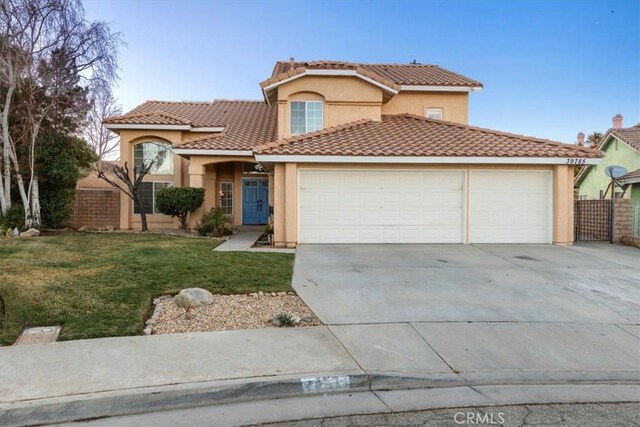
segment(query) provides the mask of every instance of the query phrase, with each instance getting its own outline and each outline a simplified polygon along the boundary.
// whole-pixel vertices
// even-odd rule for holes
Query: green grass
[[[218,243],[214,240],[145,234],[103,234],[65,233],[28,239],[12,239],[0,238],[0,293],[5,303],[5,316],[0,331],[0,344],[9,345],[15,341],[23,328],[33,326],[61,325],[62,329],[59,339],[64,340],[141,334],[144,319],[150,309],[152,297],[175,292],[187,287],[202,287],[214,293],[230,294],[262,291],[267,292],[290,291],[293,255],[243,252],[211,252]]]

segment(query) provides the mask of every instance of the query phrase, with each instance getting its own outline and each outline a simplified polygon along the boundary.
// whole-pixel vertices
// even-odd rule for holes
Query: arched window
[[[173,175],[173,154],[172,145],[169,143],[157,141],[151,141],[135,145],[134,150],[134,167],[138,168],[144,165],[154,162],[148,174],[154,175]]]

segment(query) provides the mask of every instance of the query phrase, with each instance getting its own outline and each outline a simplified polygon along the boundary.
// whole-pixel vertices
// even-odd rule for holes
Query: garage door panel
[[[379,170],[355,171],[321,171],[301,170],[300,175],[300,202],[299,211],[300,233],[299,239],[301,243],[428,243],[443,242],[460,243],[463,238],[463,195],[464,173],[451,171],[401,171]]]
[[[551,207],[551,190],[550,172],[502,171],[472,171],[470,177],[470,243],[550,243],[551,229],[550,211]]]

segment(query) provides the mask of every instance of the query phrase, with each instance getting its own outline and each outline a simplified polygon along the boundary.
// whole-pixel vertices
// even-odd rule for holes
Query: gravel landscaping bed
[[[144,334],[161,334],[249,329],[279,327],[276,317],[283,313],[290,315],[294,322],[296,327],[317,326],[323,324],[296,294],[283,292],[268,294],[258,293],[235,295],[214,295],[214,300],[212,304],[191,309],[190,319],[185,318],[184,309],[177,306],[170,295],[154,299],[155,309],[152,318],[148,320]]]

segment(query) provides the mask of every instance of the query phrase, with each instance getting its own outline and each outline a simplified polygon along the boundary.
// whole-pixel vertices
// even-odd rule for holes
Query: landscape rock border
[[[145,326],[142,333],[144,335],[152,335],[156,330],[159,321],[163,312],[163,306],[175,299],[173,295],[163,295],[152,299],[152,314],[145,322]],[[260,291],[256,292],[237,294],[213,294],[214,298],[223,297],[236,297],[265,298],[292,297],[301,298],[294,292],[266,292]],[[322,325],[322,323],[312,311],[304,303],[300,298],[301,303],[305,306],[312,315],[311,317],[307,316],[301,317],[295,314],[285,313],[290,314],[293,321],[293,327],[301,327]],[[279,319],[275,318],[271,321],[270,326],[263,327],[282,327],[290,325],[281,325]],[[237,330],[233,328],[223,330]]]

